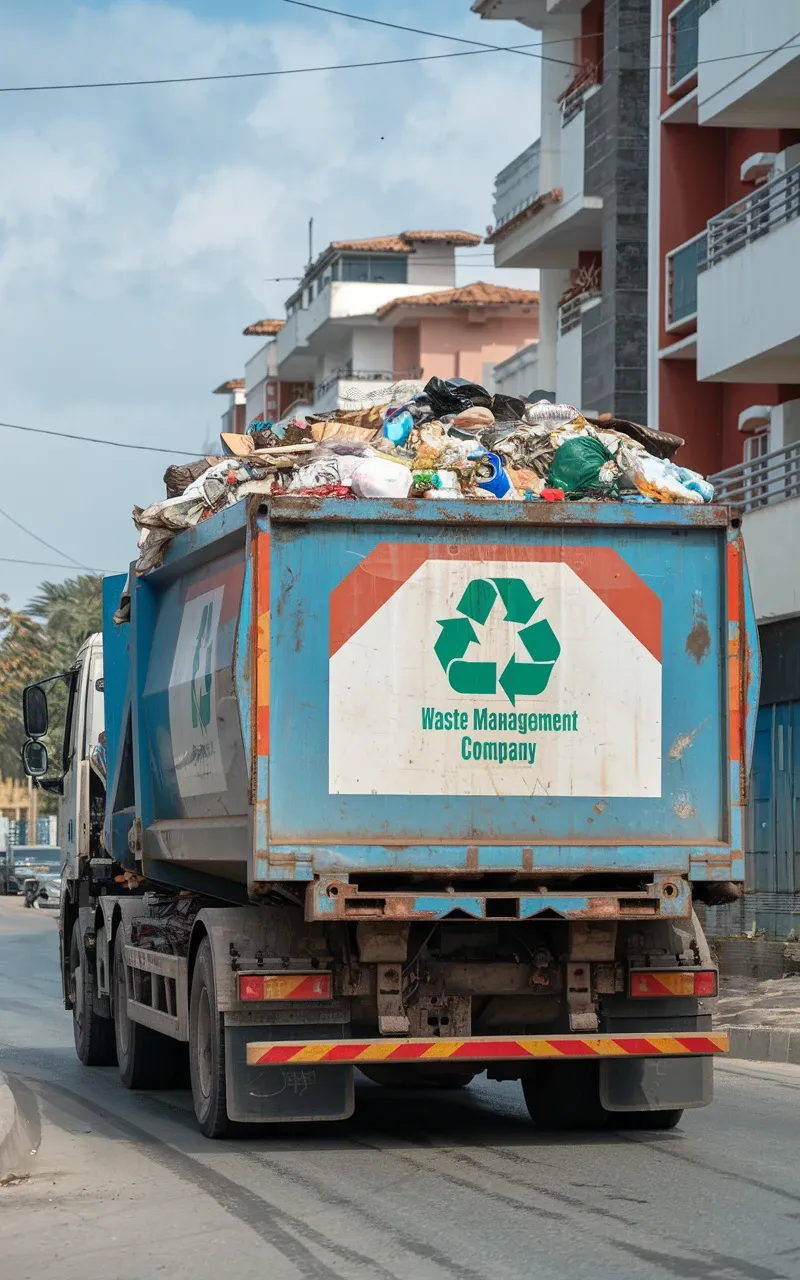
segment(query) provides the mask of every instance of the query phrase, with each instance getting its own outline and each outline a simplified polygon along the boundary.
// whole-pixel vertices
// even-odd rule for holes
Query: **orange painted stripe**
[[[270,699],[270,536],[263,532],[258,535],[256,546],[256,584],[254,614],[256,697],[256,742],[258,755],[269,755]]]
[[[383,1039],[375,1041],[252,1042],[247,1045],[246,1060],[252,1066],[307,1062],[355,1065],[362,1063],[439,1061],[443,1059],[469,1061],[516,1060],[534,1058],[566,1059],[578,1057],[613,1058],[623,1056],[650,1057],[659,1056],[714,1055],[728,1052],[728,1038],[726,1034],[687,1033],[670,1036],[617,1035],[613,1036],[509,1037],[472,1038],[462,1040],[409,1038],[404,1040]]]
[[[631,997],[690,996],[694,996],[694,973],[642,973],[636,972],[631,975]]]
[[[567,564],[607,606],[623,624],[660,663],[662,654],[662,611],[660,598],[612,548],[590,547],[381,543],[330,594],[330,655],[334,655],[409,579],[428,559],[483,563],[507,562],[514,563],[550,562]]]

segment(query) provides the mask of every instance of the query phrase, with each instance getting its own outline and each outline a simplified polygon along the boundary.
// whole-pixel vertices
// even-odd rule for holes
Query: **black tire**
[[[374,1083],[386,1087],[404,1089],[437,1090],[458,1090],[467,1087],[475,1077],[476,1072],[470,1071],[426,1072],[414,1067],[361,1067],[362,1074]]]
[[[536,1127],[544,1131],[559,1131],[600,1130],[606,1126],[608,1115],[601,1106],[599,1090],[599,1064],[595,1062],[569,1062],[544,1062],[535,1064],[522,1083],[524,1097],[530,1116]]]
[[[614,1113],[608,1113],[608,1125],[613,1128],[629,1130],[652,1131],[662,1131],[671,1130],[677,1127],[683,1117],[683,1109],[668,1109],[657,1111],[638,1111]]]
[[[122,1082],[128,1089],[167,1089],[178,1087],[183,1083],[182,1070],[186,1055],[184,1045],[170,1038],[130,1019],[127,1012],[124,955],[124,932],[121,925],[115,933],[113,956],[114,1026],[117,1061]]]
[[[117,1062],[113,1019],[98,1015],[94,1010],[94,982],[92,973],[87,963],[81,937],[79,921],[76,919],[71,932],[70,941],[68,979],[68,993],[72,1008],[74,1041],[78,1058],[84,1066],[113,1066]]]
[[[227,1112],[224,1038],[221,1019],[217,1007],[211,947],[208,938],[203,938],[198,951],[192,979],[189,1015],[189,1061],[192,1095],[197,1122],[204,1136],[214,1139],[224,1137],[231,1127]]]

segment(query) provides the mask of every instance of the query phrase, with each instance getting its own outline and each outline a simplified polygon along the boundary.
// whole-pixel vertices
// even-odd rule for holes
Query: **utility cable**
[[[73,433],[60,432],[49,429],[26,426],[4,422],[0,422],[0,428],[6,428],[34,434],[42,434],[59,438],[86,442],[113,447],[142,451],[162,453],[172,456],[181,456],[197,458],[202,451],[189,451],[117,441],[101,438],[96,438]]]
[[[71,561],[72,565],[87,571],[94,572],[89,567],[64,552],[59,548],[48,542],[22,524],[4,510],[0,509],[0,516],[2,516],[19,529],[39,543],[60,556],[64,559]],[[65,569],[70,566],[60,566]]]

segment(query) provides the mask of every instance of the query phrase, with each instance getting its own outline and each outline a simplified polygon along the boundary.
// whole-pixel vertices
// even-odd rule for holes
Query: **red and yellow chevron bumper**
[[[450,1039],[383,1039],[372,1041],[355,1040],[296,1042],[252,1042],[247,1045],[247,1066],[326,1063],[344,1065],[456,1061],[479,1062],[554,1059],[639,1057],[682,1057],[692,1055],[714,1055],[726,1053],[729,1047],[727,1035],[692,1032],[673,1036],[632,1034],[589,1036],[579,1035]]]

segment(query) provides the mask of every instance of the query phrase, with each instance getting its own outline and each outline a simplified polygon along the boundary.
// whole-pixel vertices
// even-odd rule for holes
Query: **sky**
[[[539,63],[535,57],[490,53],[435,62],[218,83],[35,93],[0,93],[0,422],[87,435],[199,455],[219,430],[226,399],[210,394],[216,385],[242,373],[259,340],[241,336],[244,326],[264,316],[281,316],[292,285],[271,278],[299,275],[307,258],[307,219],[314,216],[316,253],[332,239],[386,234],[408,228],[456,227],[483,234],[491,220],[494,175],[539,135]],[[455,43],[326,15],[277,0],[120,1],[0,0],[0,87],[279,69],[459,51]],[[59,581],[86,568],[119,573],[136,555],[131,509],[164,497],[163,471],[179,454],[138,452],[0,429],[0,592],[21,609],[44,580]],[[467,0],[330,0],[350,12],[497,44],[533,43],[536,34],[516,24],[480,22]],[[536,272],[494,271],[488,245],[462,253],[459,284],[480,278],[536,288]],[[20,522],[59,553],[36,541],[4,517]],[[65,568],[22,564],[24,560],[48,561]]]

